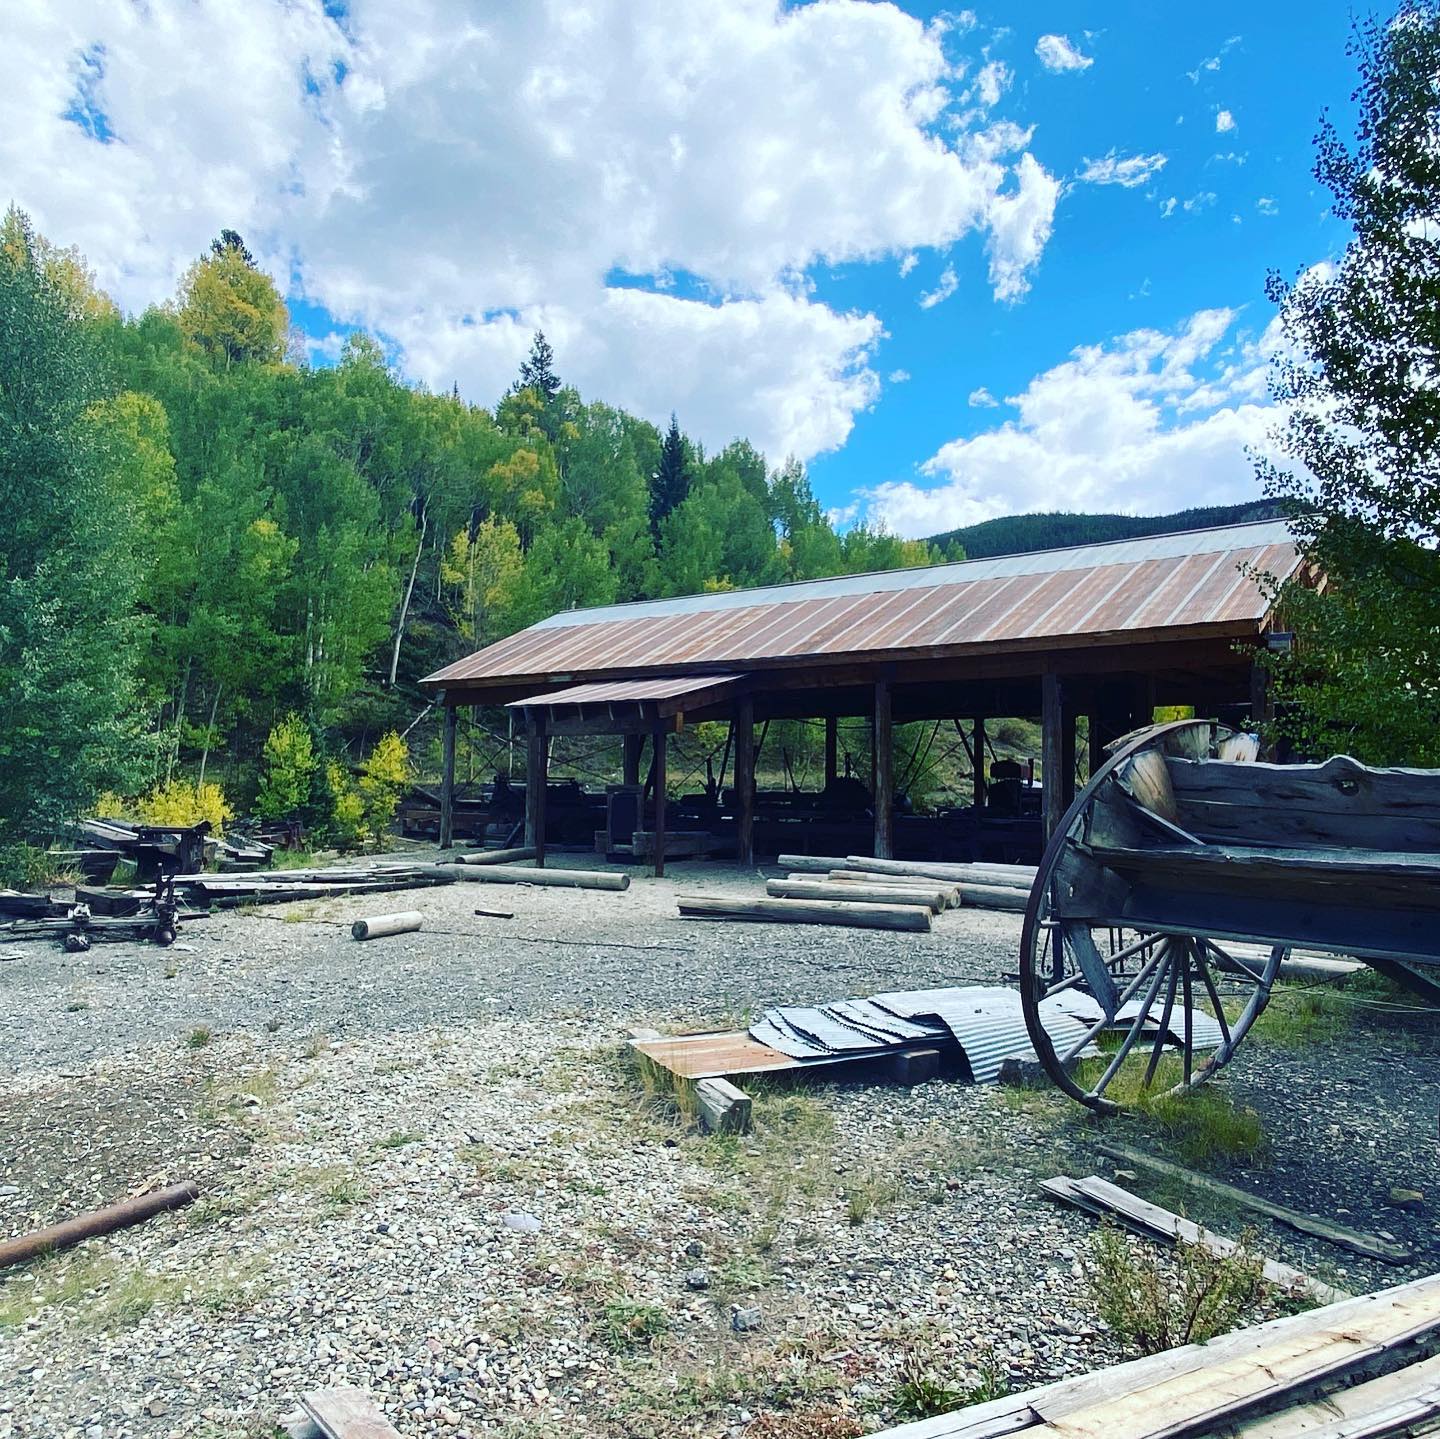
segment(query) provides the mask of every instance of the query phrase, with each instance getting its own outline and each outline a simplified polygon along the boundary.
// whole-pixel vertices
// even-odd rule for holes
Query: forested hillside
[[[1157,516],[1055,512],[1016,515],[994,519],[934,536],[928,542],[949,558],[979,558],[1200,529],[1278,517],[1283,506],[1271,499],[1235,505],[1194,508]]]
[[[386,731],[405,729],[421,708],[413,681],[458,655],[566,607],[929,563],[932,548],[858,527],[838,535],[819,509],[800,463],[773,466],[742,438],[709,455],[672,420],[668,432],[566,386],[541,335],[512,387],[491,409],[404,383],[374,338],[353,333],[333,367],[308,365],[276,286],[228,230],[187,272],[172,303],[127,317],[93,286],[83,256],[51,246],[12,210],[0,234],[0,494],[10,533],[0,536],[5,585],[0,607],[0,839],[47,833],[108,786],[130,796],[205,765],[240,805],[254,797],[265,738],[288,714],[300,717],[317,754],[352,761]]]

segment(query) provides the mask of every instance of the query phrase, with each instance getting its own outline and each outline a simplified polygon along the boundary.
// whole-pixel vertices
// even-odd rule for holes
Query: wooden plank
[[[1307,1233],[1364,1256],[1399,1263],[1408,1262],[1413,1255],[1406,1246],[1344,1226],[1322,1217],[1294,1210],[1185,1167],[1124,1144],[1102,1143],[1097,1148],[1106,1156],[1165,1175],[1276,1220],[1300,1232]]]
[[[936,892],[942,896],[946,907],[958,907],[961,902],[960,885],[917,877],[881,874],[846,869],[830,870],[823,877],[802,872],[789,874],[787,878],[793,881],[812,882],[821,879],[849,886],[883,886],[891,890],[911,890],[918,887]]]
[[[887,679],[876,679],[874,686],[873,748],[875,779],[873,800],[874,818],[874,853],[876,858],[887,859],[893,855],[894,783],[894,755],[891,686]]]
[[[917,906],[877,905],[831,901],[776,899],[735,899],[713,896],[680,896],[677,901],[681,917],[686,918],[778,923],[817,924],[863,928],[928,932],[931,927],[931,914],[928,908]]]
[[[942,891],[890,885],[867,885],[813,881],[799,881],[771,879],[766,883],[766,893],[772,897],[808,900],[832,900],[897,905],[921,905],[936,913],[948,906],[947,894]]]
[[[709,1133],[747,1134],[751,1127],[752,1102],[749,1096],[725,1078],[704,1078],[696,1083],[695,1094],[701,1124]]]
[[[1200,1246],[1220,1258],[1230,1257],[1242,1248],[1240,1244],[1128,1192],[1096,1175],[1077,1180],[1062,1176],[1041,1182],[1043,1192],[1097,1215],[1112,1214],[1137,1233],[1171,1243],[1183,1242]],[[1323,1283],[1279,1261],[1259,1256],[1265,1281],[1291,1295],[1310,1298],[1322,1303],[1333,1303],[1351,1296],[1345,1291]]]
[[[1032,887],[1037,871],[1034,866],[1011,866],[904,860],[888,860],[853,855],[832,863],[852,870],[927,879],[936,879],[952,884],[966,882],[1004,885],[1028,891]],[[782,856],[780,862],[784,864],[794,857]]]
[[[1436,1356],[1349,1388],[1340,1388],[1311,1403],[1253,1420],[1238,1427],[1235,1439],[1380,1439],[1440,1417],[1440,1356]]]
[[[386,1419],[365,1391],[354,1386],[336,1386],[303,1394],[300,1403],[305,1412],[328,1439],[401,1439],[399,1433]]]
[[[482,850],[467,854],[454,856],[449,862],[474,865],[517,863],[533,860],[537,857],[535,849],[526,847],[513,847],[508,849]]]
[[[1271,1403],[1287,1394],[1345,1373],[1440,1326],[1440,1299],[1401,1299],[1341,1325],[1334,1324],[1302,1336],[1282,1336],[1253,1354],[1166,1377],[1061,1416],[1046,1415],[1048,1433],[1067,1439],[1168,1439],[1198,1428],[1208,1428],[1233,1419],[1261,1402]]]
[[[1416,1324],[1416,1336],[1440,1329],[1440,1275],[1430,1275],[1386,1290],[1221,1335],[1202,1345],[1194,1344],[1048,1384],[1032,1390],[884,1431],[882,1439],[994,1439],[1059,1419],[1114,1396],[1123,1396],[1165,1377],[1192,1373],[1235,1360],[1254,1359],[1279,1340],[1298,1342],[1316,1333],[1368,1322],[1376,1314],[1402,1304],[1428,1308],[1429,1322]]]

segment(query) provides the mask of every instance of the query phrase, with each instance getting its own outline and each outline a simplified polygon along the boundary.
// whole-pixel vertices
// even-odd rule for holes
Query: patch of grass
[[[1099,1313],[1122,1343],[1142,1354],[1153,1354],[1190,1343],[1203,1343],[1250,1320],[1267,1292],[1260,1258],[1252,1251],[1253,1231],[1244,1232],[1237,1250],[1222,1259],[1199,1244],[1179,1243],[1172,1265],[1165,1264],[1162,1259],[1106,1222],[1092,1239],[1093,1261],[1090,1282]]]
[[[331,1046],[328,1036],[321,1032],[316,1032],[309,1040],[304,1051],[305,1058],[315,1059],[328,1052]]]
[[[155,1276],[140,1270],[130,1270],[118,1276],[99,1300],[85,1315],[86,1323],[109,1333],[133,1327],[146,1317],[157,1305],[175,1300],[181,1291],[180,1281],[170,1276]]]
[[[196,1050],[204,1048],[210,1044],[212,1037],[212,1032],[208,1026],[197,1026],[190,1031],[186,1038],[186,1043],[189,1048]]]
[[[1291,1048],[1311,1048],[1333,1040],[1350,1027],[1352,1007],[1340,992],[1328,987],[1277,986],[1272,993],[1269,1003],[1253,1025],[1250,1037]]]
[[[164,973],[164,978],[169,979],[177,978],[179,972],[178,967],[173,963],[168,963],[165,968]]]
[[[1183,1095],[1170,1095],[1168,1091],[1183,1080],[1183,1068],[1177,1056],[1166,1056],[1159,1065],[1151,1086],[1143,1086],[1143,1064],[1124,1065],[1105,1093],[1132,1113],[1152,1123],[1164,1136],[1171,1150],[1188,1165],[1213,1169],[1238,1162],[1253,1162],[1264,1157],[1269,1143],[1256,1110],[1238,1104],[1214,1080]],[[1085,1061],[1078,1076],[1080,1084],[1092,1085],[1102,1069],[1087,1072],[1087,1066],[1104,1066],[1104,1059]]]
[[[964,1402],[962,1391],[956,1386],[941,1378],[912,1351],[905,1358],[895,1392],[894,1405],[897,1417],[907,1420],[917,1420],[944,1414],[960,1407]]]
[[[205,1093],[206,1105],[213,1116],[242,1114],[248,1110],[271,1106],[279,1097],[278,1073],[271,1067],[247,1074],[230,1076],[216,1075],[207,1082]],[[258,1106],[249,1101],[259,1101]]]
[[[663,1307],[650,1303],[616,1297],[603,1305],[596,1327],[600,1338],[608,1347],[617,1352],[651,1347],[658,1337],[669,1331],[671,1317]]]
[[[869,1218],[893,1205],[900,1197],[903,1191],[902,1183],[893,1175],[868,1166],[850,1178],[843,1188],[847,1219],[852,1226],[861,1225]]]
[[[363,1203],[370,1198],[371,1191],[368,1185],[356,1175],[344,1171],[333,1174],[317,1187],[325,1210],[332,1215],[342,1213],[355,1206]]]
[[[412,1130],[395,1130],[384,1136],[375,1143],[376,1148],[382,1150],[390,1150],[402,1148],[422,1141],[424,1137],[423,1132]]]
[[[76,999],[69,1002],[65,1005],[65,1012],[70,1013],[82,1012],[89,1010],[90,1006],[88,1001]]]

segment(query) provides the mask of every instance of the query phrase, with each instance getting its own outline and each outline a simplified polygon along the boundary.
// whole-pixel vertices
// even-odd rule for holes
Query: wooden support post
[[[987,786],[985,760],[986,731],[984,718],[976,716],[972,724],[973,774],[973,800],[975,807],[981,809],[985,807]]]
[[[658,730],[653,734],[654,760],[654,863],[653,872],[656,877],[663,877],[665,870],[666,808],[666,760],[667,738],[664,730]]]
[[[1097,710],[1092,710],[1088,718],[1088,731],[1089,763],[1088,778],[1093,778],[1106,759],[1105,746],[1113,736],[1109,736],[1104,716]]]
[[[827,790],[833,785],[837,777],[838,725],[838,717],[831,715],[825,718],[824,742],[825,748],[825,786]]]
[[[754,867],[754,815],[755,801],[753,701],[744,697],[738,703],[734,725],[734,766],[736,805],[736,853],[738,866],[746,869]]]
[[[639,734],[628,734],[623,737],[622,746],[622,783],[631,786],[640,784],[640,762],[643,736]]]
[[[457,707],[446,700],[444,707],[443,746],[441,795],[439,835],[439,848],[446,849],[453,847],[453,821],[457,720]]]
[[[545,812],[548,777],[548,746],[543,717],[537,714],[531,717],[527,734],[526,792],[525,803],[525,846],[535,850],[535,865],[542,868],[545,860]]]
[[[1075,710],[1062,693],[1061,720],[1061,803],[1062,811],[1072,803],[1075,795],[1076,750],[1076,731],[1077,715]]]
[[[1066,807],[1063,798],[1064,747],[1062,742],[1063,708],[1060,679],[1052,672],[1046,671],[1042,677],[1042,797],[1043,837],[1047,842],[1057,829]]]
[[[884,859],[893,858],[894,758],[891,689],[888,679],[875,681],[874,698],[873,748],[875,780],[873,796],[875,825],[874,840],[874,857]]]

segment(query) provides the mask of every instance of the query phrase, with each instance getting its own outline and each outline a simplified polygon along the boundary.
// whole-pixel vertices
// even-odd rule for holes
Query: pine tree
[[[553,352],[542,331],[536,330],[529,355],[521,365],[517,389],[531,388],[538,392],[547,406],[555,400],[562,388],[560,378],[555,374]]]
[[[652,477],[650,495],[650,517],[652,533],[658,540],[662,523],[686,498],[690,489],[689,458],[685,441],[680,431],[676,417],[672,411],[669,428],[663,441],[658,468]]]
[[[239,233],[226,227],[216,239],[212,240],[210,250],[215,257],[223,257],[230,253],[239,257],[247,267],[255,268],[255,260]]]
[[[1339,747],[1370,763],[1440,764],[1440,677],[1435,648],[1440,629],[1440,393],[1433,380],[1440,347],[1440,174],[1434,137],[1440,124],[1440,4],[1435,0],[1405,0],[1389,22],[1358,25],[1349,51],[1360,60],[1358,143],[1350,149],[1326,119],[1317,138],[1316,177],[1333,192],[1335,212],[1356,230],[1338,265],[1312,269],[1290,284],[1273,275],[1269,287],[1294,356],[1281,365],[1273,388],[1288,417],[1279,439],[1296,468],[1262,467],[1268,493],[1289,503],[1304,553],[1330,582],[1322,593],[1294,583],[1278,596],[1301,641],[1290,660],[1274,662],[1285,727],[1304,750],[1328,753]]]

